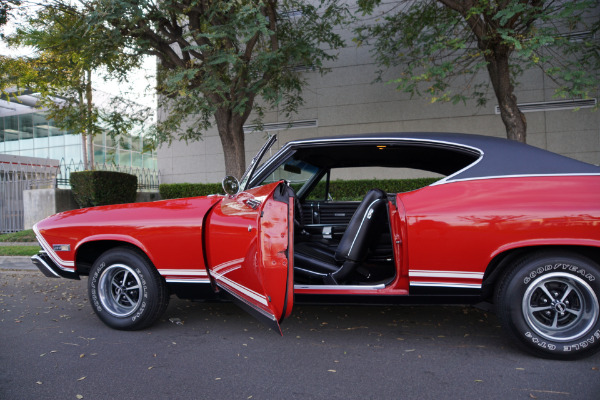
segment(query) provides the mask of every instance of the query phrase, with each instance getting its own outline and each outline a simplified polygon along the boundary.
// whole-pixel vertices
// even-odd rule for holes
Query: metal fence
[[[0,233],[8,233],[20,231],[24,229],[23,191],[31,189],[56,188],[70,188],[69,180],[71,172],[84,170],[83,163],[67,162],[63,159],[59,161],[57,160],[43,159],[31,157],[13,156],[0,154]],[[108,164],[96,164],[94,169],[129,173],[138,177],[138,190],[159,190],[159,176],[158,171],[146,168],[125,167]]]
[[[0,233],[7,233],[16,232],[24,229],[23,191],[33,189],[53,188],[55,185],[59,162],[55,160],[42,159],[30,157],[19,157],[0,154]]]
[[[142,168],[126,166],[122,166],[111,164],[97,164],[94,166],[96,170],[100,170],[120,172],[126,173],[137,176],[138,180],[138,190],[159,190],[159,174],[157,170],[146,168]],[[86,170],[82,162],[77,163],[72,160],[68,162],[61,158],[58,174],[56,180],[56,186],[60,188],[70,188],[70,173],[80,171]]]

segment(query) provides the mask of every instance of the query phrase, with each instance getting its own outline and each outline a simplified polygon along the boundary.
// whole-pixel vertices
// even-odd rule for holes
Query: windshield
[[[308,187],[320,170],[319,168],[293,155],[289,158],[263,180],[259,185],[263,185],[277,181],[284,180],[293,188],[296,193],[301,193],[304,187]]]
[[[253,159],[251,161],[240,181],[240,188],[242,191],[247,189],[247,185],[256,169],[260,161],[264,155],[270,148],[274,144],[277,139],[276,135],[269,137],[269,138]]]

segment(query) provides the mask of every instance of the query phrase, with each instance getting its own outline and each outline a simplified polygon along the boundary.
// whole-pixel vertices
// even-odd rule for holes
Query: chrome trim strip
[[[352,137],[334,138],[328,139],[326,138],[318,140],[297,140],[288,142],[282,149],[298,144],[320,143],[335,142],[362,142],[385,141],[395,142],[400,141],[426,143],[432,143],[449,145],[474,150],[480,153],[483,153],[481,149],[468,145],[444,140],[407,137],[386,137],[376,136],[362,137]]]
[[[266,296],[260,294],[236,282],[222,276],[215,276],[215,279],[220,283],[227,285],[227,287],[231,288],[259,302],[265,306],[268,306],[268,302]]]
[[[467,170],[470,169],[476,165],[480,162],[481,162],[484,156],[484,152],[480,149],[476,149],[480,154],[479,158],[474,162],[470,164],[456,172],[443,178],[442,179],[435,182],[428,186],[434,186],[448,183],[450,181],[455,182],[460,180],[453,180],[452,178],[457,175],[462,173]]]
[[[215,274],[223,275],[233,270],[241,267],[241,263],[243,263],[245,259],[246,258],[238,258],[240,259],[236,259],[222,263],[212,268],[211,271]],[[226,269],[232,267],[232,268],[233,269],[222,272],[221,271]]]
[[[410,282],[410,286],[421,287],[439,287],[458,288],[481,289],[482,285],[480,284],[453,283],[428,282]]]
[[[242,297],[238,294],[234,292],[229,291],[225,288],[219,285],[221,288],[231,295],[236,299],[257,312],[263,316],[267,318],[273,322],[278,323],[276,317],[272,314],[250,302],[246,299]]]
[[[211,273],[216,281],[223,284],[232,289],[237,291],[262,304],[268,307],[268,302],[266,296],[256,292],[224,276],[226,274],[242,267],[240,264],[244,262],[245,258],[239,258],[222,263],[211,269]]]
[[[422,270],[409,270],[409,277],[413,278],[414,277],[444,278],[451,278],[474,279],[483,279],[484,273],[472,272],[450,271],[444,271]]]
[[[191,276],[208,277],[208,272],[204,269],[158,269],[159,273],[164,276]]]
[[[401,138],[387,137],[350,137],[348,138],[322,139],[318,140],[311,140],[291,141],[287,143],[272,157],[253,173],[253,177],[261,175],[264,169],[269,168],[270,165],[277,161],[280,155],[284,154],[292,147],[299,144],[303,146],[317,143],[354,142],[379,142],[383,141],[392,142],[405,142],[432,143],[451,146],[459,148],[472,150],[479,153],[479,159],[460,170],[428,186],[431,186],[445,183],[453,177],[469,169],[479,163],[483,158],[485,152],[479,148],[459,143],[441,140],[405,137]]]
[[[51,259],[56,263],[59,268],[68,272],[74,272],[75,270],[74,264],[75,265],[74,261],[65,261],[60,258],[53,249],[46,241],[42,235],[40,234],[36,223],[33,228],[36,238],[41,246],[46,252]]]
[[[200,279],[192,278],[190,279],[166,279],[167,284],[168,283],[184,283],[203,284],[210,284],[210,280],[208,279]]]
[[[475,161],[460,170],[437,181],[428,186],[435,186],[455,182],[477,180],[523,177],[581,176],[600,176],[600,173],[580,173],[560,174],[556,173],[552,174],[533,174],[511,175],[483,176],[470,178],[454,179],[453,178],[478,164],[483,158],[485,154],[482,149],[472,146],[454,142],[440,140],[430,139],[403,137],[405,138],[381,137],[360,137],[358,138],[342,138],[330,139],[312,140],[290,141],[285,145],[270,159],[274,162],[280,155],[288,151],[292,146],[300,144],[300,145],[321,143],[357,141],[364,142],[380,141],[401,142],[436,143],[437,144],[448,145],[460,148],[473,150],[479,153],[479,158]],[[254,173],[257,176],[262,173],[263,169],[268,167],[271,163],[266,163]]]
[[[371,286],[359,285],[307,285],[297,284],[299,285],[294,285],[294,289],[326,290],[377,290],[384,289],[386,285],[380,284]]]
[[[588,176],[600,176],[600,173],[567,173],[563,174],[557,173],[550,173],[548,174],[532,174],[510,175],[485,176],[469,178],[456,179],[449,182],[445,182],[446,178],[439,181],[437,181],[430,185],[431,186],[437,185],[443,183],[448,183],[468,181],[497,179],[514,178],[546,177],[565,177]]]
[[[40,264],[52,274],[58,278],[62,277],[54,271],[42,258],[37,255],[35,255],[31,257],[32,261],[36,262],[36,261]]]

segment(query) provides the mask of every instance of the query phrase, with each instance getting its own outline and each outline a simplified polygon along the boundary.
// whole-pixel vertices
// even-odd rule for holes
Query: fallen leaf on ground
[[[551,391],[547,390],[535,390],[529,389],[529,391],[533,392],[542,393],[557,394],[570,395],[570,393],[566,392]]]

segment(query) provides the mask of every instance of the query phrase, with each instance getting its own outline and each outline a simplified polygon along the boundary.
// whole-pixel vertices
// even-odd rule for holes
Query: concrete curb
[[[20,246],[39,246],[38,242],[0,242],[0,247]]]

